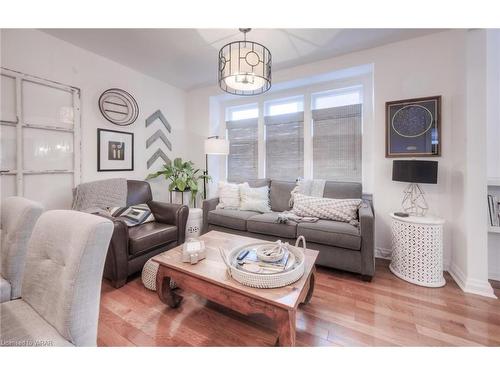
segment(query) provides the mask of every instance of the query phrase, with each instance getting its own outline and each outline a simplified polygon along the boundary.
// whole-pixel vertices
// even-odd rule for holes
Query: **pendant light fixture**
[[[247,40],[246,35],[251,29],[249,28],[242,28],[238,29],[244,34],[244,40],[229,43],[222,47],[219,53],[219,70],[218,79],[220,88],[228,93],[236,95],[248,96],[261,94],[267,91],[271,88],[271,54],[269,50],[261,44]]]

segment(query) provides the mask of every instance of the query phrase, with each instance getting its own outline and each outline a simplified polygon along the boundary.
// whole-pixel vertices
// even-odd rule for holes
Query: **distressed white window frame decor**
[[[10,120],[5,118],[0,119],[0,127],[15,127],[16,133],[15,169],[1,169],[0,175],[5,176],[12,175],[16,177],[16,184],[15,193],[19,196],[26,196],[25,177],[29,175],[44,175],[48,177],[71,174],[73,188],[80,183],[81,173],[81,166],[80,155],[81,151],[80,128],[80,89],[75,87],[44,79],[1,67],[1,75],[15,80],[15,112]],[[25,143],[25,132],[34,129],[43,133],[62,134],[72,134],[72,167],[65,169],[26,169],[24,151]],[[26,118],[25,94],[23,95],[24,84],[36,85],[70,93],[72,106],[60,108],[57,120],[33,116]],[[70,200],[72,191],[68,191]],[[46,208],[52,208],[49,204]],[[58,145],[60,147],[70,147]]]
[[[228,113],[234,108],[243,108],[247,106],[258,107],[258,116],[257,120],[258,126],[258,178],[266,178],[266,159],[265,116],[273,104],[291,102],[299,97],[303,97],[303,104],[304,122],[303,126],[304,148],[304,159],[303,178],[313,179],[313,125],[312,114],[314,101],[332,91],[348,93],[361,88],[362,104],[362,181],[364,193],[373,193],[373,143],[374,139],[373,118],[373,79],[371,71],[366,71],[348,78],[341,78],[310,85],[306,85],[267,93],[258,97],[244,98],[237,100],[228,99],[224,98],[220,100],[220,124],[224,124]],[[228,164],[222,172],[222,176],[228,176]],[[225,136],[225,129],[220,135]]]

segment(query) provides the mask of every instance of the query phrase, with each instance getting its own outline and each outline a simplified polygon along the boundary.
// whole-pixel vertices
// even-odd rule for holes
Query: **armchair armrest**
[[[112,281],[114,287],[118,288],[125,285],[128,274],[128,270],[129,250],[128,252],[129,243],[128,226],[120,217],[116,218],[106,215],[97,213],[98,216],[104,217],[112,221],[114,226],[112,237],[108,249],[104,271],[104,277]]]
[[[363,201],[358,213],[359,217],[361,240],[361,253],[362,263],[361,272],[363,276],[371,279],[375,272],[375,262],[374,239],[374,214],[371,206],[369,202]]]
[[[161,223],[172,225],[176,226],[178,230],[178,244],[184,243],[185,239],[185,235],[186,225],[189,213],[189,208],[185,205],[154,201],[149,201],[148,205],[156,220]]]
[[[203,228],[202,232],[203,234],[207,232],[208,232],[208,213],[211,211],[216,209],[216,207],[219,203],[219,198],[217,197],[215,198],[207,199],[202,202],[203,218]]]

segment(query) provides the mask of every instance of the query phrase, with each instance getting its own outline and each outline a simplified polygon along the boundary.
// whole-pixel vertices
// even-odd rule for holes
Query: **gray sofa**
[[[263,214],[251,211],[227,210],[215,208],[219,202],[218,198],[209,199],[203,202],[204,233],[214,230],[243,235],[255,238],[274,241],[278,239],[291,242],[302,234],[306,239],[308,248],[320,251],[316,264],[362,274],[362,280],[371,281],[375,271],[374,248],[374,216],[371,202],[365,200],[358,212],[359,228],[348,223],[328,220],[320,220],[314,223],[298,223],[290,222],[282,224],[276,222],[277,217],[280,212],[289,210],[289,202],[292,190],[295,186],[295,182],[262,179],[249,182],[250,186],[255,187],[268,185],[270,189],[270,201],[272,212]],[[340,199],[345,198],[362,198],[362,186],[358,183],[353,183],[326,181],[323,197]]]

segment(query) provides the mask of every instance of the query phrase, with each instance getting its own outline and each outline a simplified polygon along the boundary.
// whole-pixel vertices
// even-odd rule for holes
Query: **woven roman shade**
[[[317,179],[322,179],[355,182],[361,182],[362,174],[362,104],[354,104],[345,106],[330,108],[320,109],[312,111],[313,123],[313,177]]]
[[[230,146],[228,158],[228,181],[235,182],[242,182],[258,178],[258,122],[257,118],[234,121],[227,121],[226,125]]]
[[[266,154],[266,177],[271,179],[286,180],[292,181],[299,177],[303,177],[304,172],[304,141],[303,130],[304,112],[295,113],[272,116],[265,116]]]

